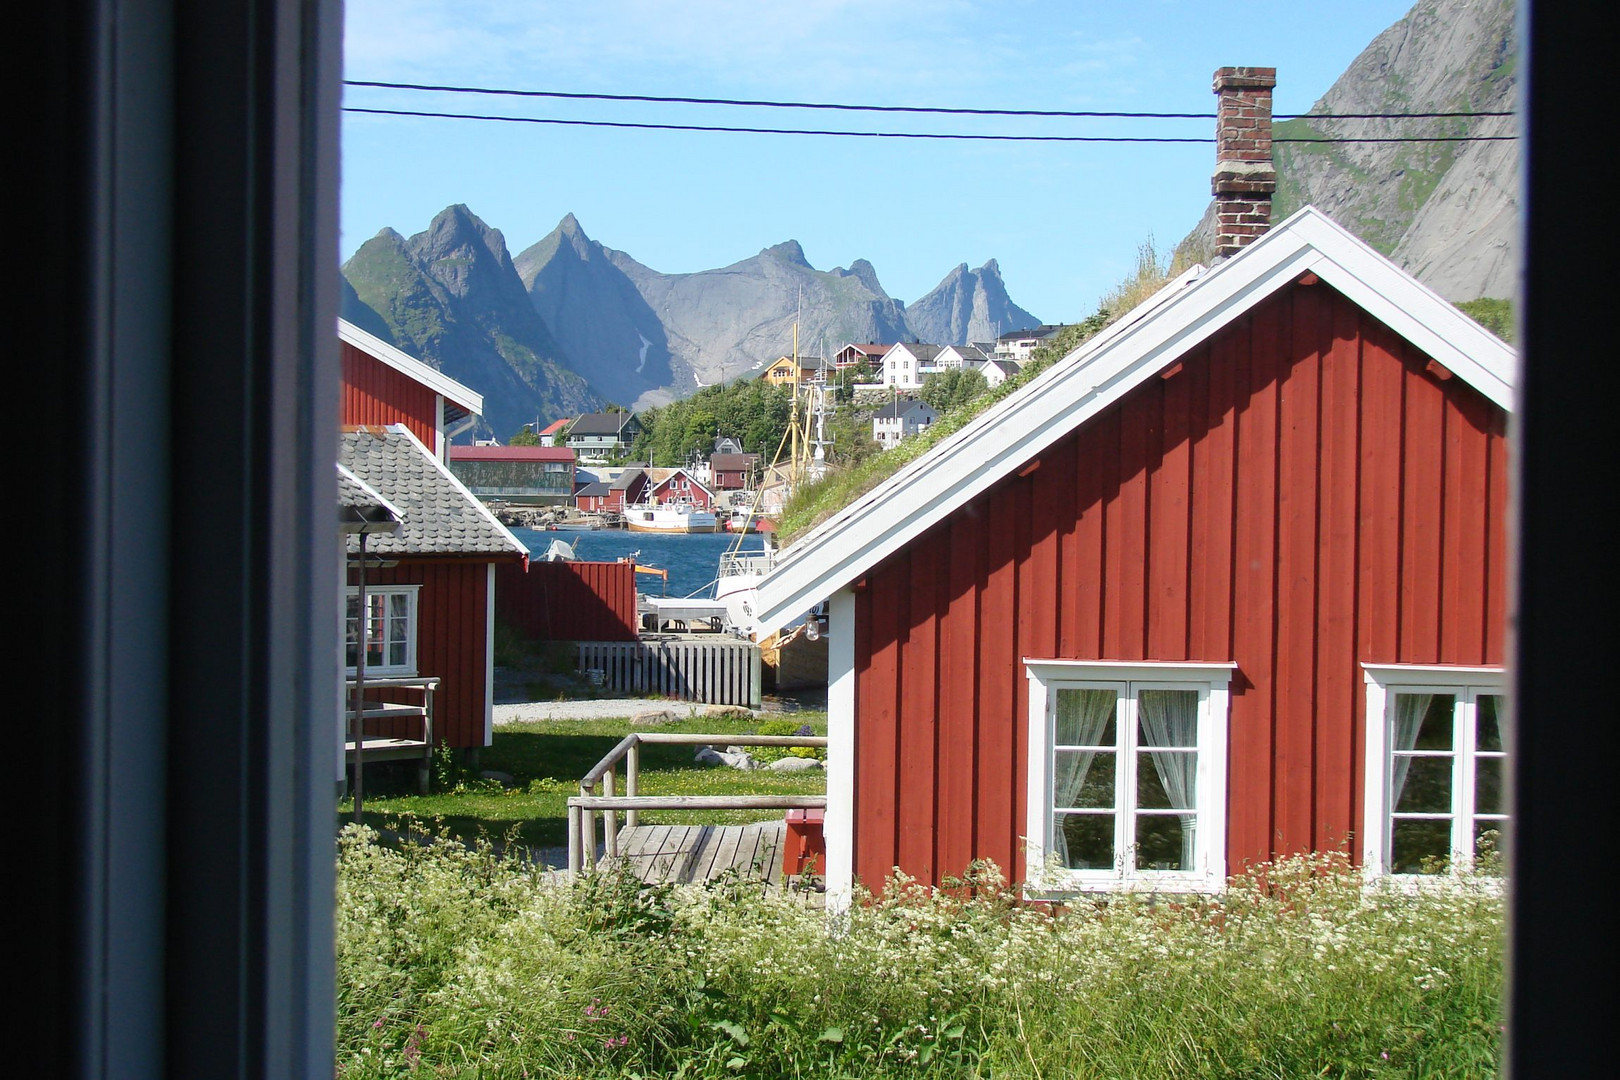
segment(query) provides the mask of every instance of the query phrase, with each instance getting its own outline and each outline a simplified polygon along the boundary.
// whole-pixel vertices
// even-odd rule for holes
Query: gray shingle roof
[[[402,514],[402,526],[397,534],[376,536],[367,542],[368,550],[382,556],[458,556],[515,557],[527,554],[527,549],[470,494],[404,426],[394,424],[386,428],[368,427],[342,432],[338,463],[351,471],[356,479],[382,496]],[[349,551],[358,552],[357,539],[348,538]]]

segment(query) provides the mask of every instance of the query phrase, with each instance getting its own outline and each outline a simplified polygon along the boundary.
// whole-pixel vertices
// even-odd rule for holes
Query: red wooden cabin
[[[341,318],[339,328],[342,369],[341,422],[346,425],[373,425],[403,424],[438,457],[445,461],[451,438],[470,428],[482,409],[483,397],[448,376]]]
[[[368,569],[367,586],[375,629],[383,635],[381,663],[368,659],[368,676],[439,677],[435,699],[434,739],[462,749],[487,746],[492,735],[494,588],[497,563],[527,564],[528,551],[451,473],[445,463],[450,439],[482,411],[482,396],[341,319],[338,332],[342,343],[341,464],[404,513],[399,534],[371,538],[367,552],[389,564]],[[353,604],[358,581],[352,564],[359,547],[352,535],[348,541],[351,561],[347,587]],[[420,738],[418,731],[382,732]],[[357,635],[351,613],[349,636]]]
[[[1373,873],[1420,871],[1429,855],[1457,866],[1503,825],[1501,713],[1506,601],[1506,438],[1515,360],[1509,347],[1310,207],[1211,270],[1196,269],[786,550],[759,593],[763,622],[776,626],[831,597],[829,808],[826,815],[829,888],[880,884],[894,868],[935,885],[976,858],[991,858],[1037,896],[1089,889],[1213,890],[1245,866],[1297,851],[1347,849]]]

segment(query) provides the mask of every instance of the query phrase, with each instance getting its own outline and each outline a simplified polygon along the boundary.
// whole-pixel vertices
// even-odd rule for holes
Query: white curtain
[[[1149,747],[1197,747],[1199,696],[1196,691],[1143,689],[1136,700],[1144,734]],[[1150,752],[1150,758],[1172,805],[1177,808],[1196,807],[1197,752]],[[1196,814],[1182,814],[1182,869],[1193,869],[1196,844]]]
[[[1116,710],[1117,692],[1105,689],[1059,689],[1056,693],[1054,744],[1063,745],[1095,746]],[[1053,803],[1055,807],[1072,807],[1083,786],[1096,751],[1067,751],[1053,755]],[[1053,846],[1064,866],[1070,865],[1066,837],[1058,822],[1054,821]]]
[[[1435,694],[1406,694],[1396,694],[1392,730],[1392,752],[1411,751],[1416,745],[1423,720],[1431,705]],[[1392,759],[1389,812],[1393,813],[1399,805],[1412,758],[1397,753]]]

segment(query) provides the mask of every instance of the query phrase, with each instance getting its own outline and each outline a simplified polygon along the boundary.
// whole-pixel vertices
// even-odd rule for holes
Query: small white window
[[[1506,784],[1507,757],[1505,675],[1501,669],[1405,665],[1364,665],[1367,688],[1367,750],[1363,860],[1369,876],[1392,875],[1411,878],[1456,875],[1473,869],[1478,856],[1499,853],[1507,825]]]
[[[366,669],[369,676],[413,676],[417,674],[417,599],[419,586],[395,586],[368,586],[366,598],[368,621]],[[358,589],[351,586],[347,591],[346,640],[346,661],[348,675],[356,672],[360,605]]]
[[[1217,890],[1225,883],[1226,735],[1231,664],[1126,663],[1025,659],[1030,685],[1030,746],[1026,864],[1032,894],[1147,888],[1169,891]]]

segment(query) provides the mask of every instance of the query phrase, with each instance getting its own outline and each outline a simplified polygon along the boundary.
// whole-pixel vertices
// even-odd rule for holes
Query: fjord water
[[[639,551],[638,564],[669,570],[668,596],[686,597],[696,594],[706,597],[713,596],[712,586],[720,557],[739,539],[730,533],[698,534],[657,534],[610,530],[583,532],[548,531],[514,528],[513,533],[530,549],[532,558],[541,558],[553,540],[560,539],[572,545],[578,559],[585,561],[615,561]],[[661,596],[665,591],[662,579],[651,575],[638,575],[638,590]],[[741,539],[744,554],[763,551],[764,538],[761,534],[746,534]]]

